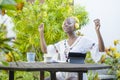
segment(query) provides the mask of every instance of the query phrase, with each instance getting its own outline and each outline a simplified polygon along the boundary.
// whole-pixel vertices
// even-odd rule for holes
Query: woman
[[[63,23],[62,27],[64,32],[67,34],[68,38],[68,39],[63,40],[53,45],[47,46],[44,38],[44,25],[43,23],[39,26],[40,38],[41,49],[43,53],[50,53],[48,52],[52,50],[55,54],[58,53],[60,54],[60,60],[63,61],[67,61],[68,55],[69,52],[73,52],[86,53],[88,51],[94,51],[94,53],[100,52],[98,51],[103,52],[104,50],[104,44],[100,31],[100,21],[101,20],[97,19],[94,20],[96,33],[98,38],[98,45],[90,39],[84,36],[77,36],[75,33],[77,23],[78,25],[78,20],[76,18],[72,17],[68,17]],[[67,74],[64,72],[58,72],[57,75],[57,79],[60,80],[76,80],[77,78],[75,74],[76,73],[70,73],[68,74],[67,72]],[[85,78],[82,80],[86,80]],[[98,58],[94,59],[95,60]],[[97,52],[95,52],[96,50]],[[97,54],[93,54],[95,55]]]

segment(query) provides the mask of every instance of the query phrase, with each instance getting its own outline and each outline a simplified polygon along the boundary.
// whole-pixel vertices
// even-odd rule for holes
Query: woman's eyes
[[[67,22],[69,23],[66,24],[73,24],[71,23]]]
[[[73,23],[69,23],[67,24],[71,24]]]
[[[68,22],[63,24],[65,25],[68,24],[66,25],[71,25],[73,23]]]

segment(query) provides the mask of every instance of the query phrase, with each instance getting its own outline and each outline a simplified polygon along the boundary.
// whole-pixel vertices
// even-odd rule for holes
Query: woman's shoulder
[[[81,39],[86,42],[95,42],[95,40],[87,36],[80,36]]]
[[[64,40],[61,40],[55,44],[59,45],[62,44],[67,40],[65,38]]]
[[[65,40],[60,40],[59,43],[63,43],[68,39],[63,39]]]
[[[78,36],[78,38],[83,39],[90,39],[88,37],[84,36]]]
[[[80,38],[85,39],[92,40],[90,37],[86,36],[79,36]]]

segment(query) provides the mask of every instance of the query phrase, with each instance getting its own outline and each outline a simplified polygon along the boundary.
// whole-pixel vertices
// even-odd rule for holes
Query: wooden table
[[[43,76],[44,71],[49,71],[51,75],[51,80],[56,80],[56,72],[60,71],[63,72],[75,72],[79,73],[78,80],[82,80],[83,76],[83,72],[87,72],[89,70],[95,70],[102,69],[111,68],[111,66],[100,64],[78,64],[62,63],[50,63],[36,62],[32,63],[22,62],[17,62],[17,66],[15,62],[11,62],[9,66],[5,66],[1,64],[0,65],[0,70],[9,70],[9,80],[14,80],[14,71],[40,71],[41,73],[41,75],[39,76]],[[42,78],[39,80],[44,80],[44,77],[39,77]]]

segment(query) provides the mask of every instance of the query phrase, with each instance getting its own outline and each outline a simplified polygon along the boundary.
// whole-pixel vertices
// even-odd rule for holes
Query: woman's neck
[[[77,38],[77,37],[73,32],[72,34],[68,34],[68,39],[71,40],[72,39]]]
[[[76,41],[77,37],[75,34],[70,34],[69,33],[67,42],[69,46],[74,45],[72,44]]]

